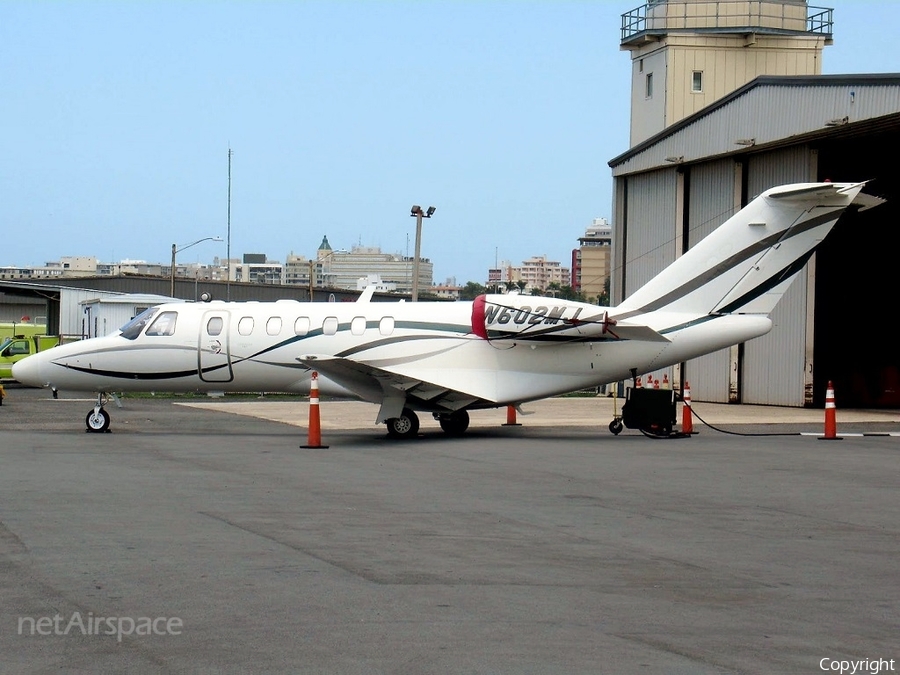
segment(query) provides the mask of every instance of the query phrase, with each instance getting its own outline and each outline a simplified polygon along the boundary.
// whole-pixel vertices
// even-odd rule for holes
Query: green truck
[[[19,321],[21,322],[0,322],[0,342],[9,337],[26,337],[36,335],[44,335],[48,332],[45,324],[38,324]]]
[[[17,335],[5,338],[0,343],[0,379],[8,379],[12,377],[12,364],[30,355],[59,345],[59,337],[46,335]]]

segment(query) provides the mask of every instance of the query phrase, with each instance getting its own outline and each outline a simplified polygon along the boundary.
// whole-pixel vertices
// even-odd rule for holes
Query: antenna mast
[[[227,266],[226,289],[226,300],[230,300],[231,261],[231,162],[233,151],[229,146],[228,153],[228,184],[227,191],[227,242],[226,249]]]

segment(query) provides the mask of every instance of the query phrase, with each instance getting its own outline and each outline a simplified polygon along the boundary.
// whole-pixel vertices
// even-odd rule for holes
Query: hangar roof
[[[792,145],[825,136],[832,137],[855,134],[886,126],[900,126],[900,73],[798,76],[760,76],[718,101],[669,127],[608,162],[615,177],[713,157],[747,152],[749,148],[757,149]]]

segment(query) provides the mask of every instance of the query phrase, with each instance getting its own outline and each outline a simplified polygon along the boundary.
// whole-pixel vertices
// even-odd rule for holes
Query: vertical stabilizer
[[[808,183],[782,186],[767,190],[623,302],[614,312],[615,319],[658,310],[703,314],[742,313],[769,314],[799,271],[842,214],[853,202],[864,184]]]

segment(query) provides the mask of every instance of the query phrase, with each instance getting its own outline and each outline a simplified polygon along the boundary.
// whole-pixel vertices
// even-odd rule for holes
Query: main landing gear
[[[420,425],[418,417],[412,409],[404,408],[399,417],[387,419],[385,423],[387,428],[388,436],[395,439],[400,439],[404,440],[416,437]]]
[[[442,430],[447,434],[451,436],[460,436],[464,434],[469,425],[469,413],[465,410],[460,410],[452,413],[440,414],[435,413],[435,418],[438,420]]]
[[[385,423],[389,437],[402,440],[416,438],[420,427],[419,419],[415,412],[405,407],[399,417],[388,419]],[[449,436],[459,436],[465,433],[469,425],[469,414],[464,409],[450,413],[434,413],[434,417],[438,420],[442,430]]]
[[[90,433],[101,433],[108,432],[111,420],[111,417],[104,407],[110,398],[105,392],[98,393],[98,400],[94,407],[87,415],[86,420],[86,431]]]

